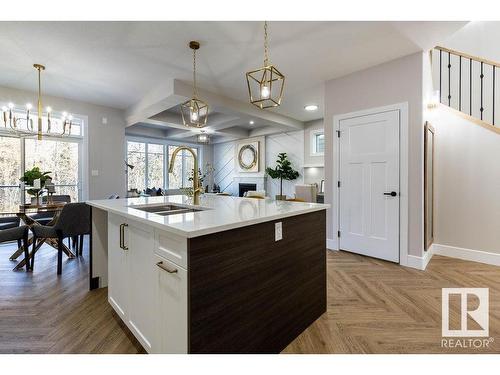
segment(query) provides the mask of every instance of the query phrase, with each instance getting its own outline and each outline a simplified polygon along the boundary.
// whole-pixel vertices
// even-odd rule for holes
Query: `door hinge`
[[[340,138],[340,130],[336,130],[337,133],[337,137]]]
[[[341,238],[339,237],[341,237],[341,233],[339,230],[337,233],[337,237]]]
[[[339,180],[338,182],[338,188],[342,187],[341,186],[341,182]]]

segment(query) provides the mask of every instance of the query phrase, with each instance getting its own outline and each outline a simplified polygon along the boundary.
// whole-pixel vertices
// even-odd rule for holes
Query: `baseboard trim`
[[[337,251],[339,250],[337,245],[338,241],[336,240],[331,239],[327,239],[327,243],[326,246],[328,250]]]
[[[403,265],[405,266],[416,269],[421,270],[425,270],[434,253],[432,248],[431,248],[426,251],[422,257],[420,257],[412,255],[408,255],[407,258],[407,263]]]
[[[432,250],[435,255],[439,255],[471,261],[487,264],[491,265],[500,266],[500,254],[477,250],[457,247],[446,245],[436,244],[432,244]]]

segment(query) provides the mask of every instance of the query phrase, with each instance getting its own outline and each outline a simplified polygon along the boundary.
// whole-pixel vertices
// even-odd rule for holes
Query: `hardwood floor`
[[[283,351],[287,353],[500,353],[500,267],[492,266],[434,255],[425,272],[374,259],[345,252],[328,252],[328,305],[327,312],[296,339]],[[466,287],[489,288],[489,336],[495,340],[489,344],[489,348],[480,349],[460,348],[441,348],[441,291],[442,287]],[[459,302],[450,304],[452,311],[450,323],[454,329],[459,328]]]
[[[58,278],[56,274],[56,266],[57,250],[45,245],[37,252],[34,273],[26,273],[24,269],[16,272],[12,271],[16,263],[8,259],[14,249],[14,245],[0,245],[0,353],[144,353],[144,350],[116,315],[107,301],[107,288],[88,292],[88,247],[85,243],[83,258],[73,259],[63,258],[63,274]]]
[[[500,353],[500,271],[499,267],[435,256],[424,272],[345,252],[328,252],[328,312],[315,322],[285,349],[285,353]],[[12,271],[15,263],[7,260],[13,249],[12,245],[0,245],[0,353],[144,353],[143,349],[112,310],[107,301],[107,288],[88,292],[88,254],[84,252],[84,258],[64,261],[63,274],[59,279],[56,275],[56,251],[46,245],[38,252],[34,272]],[[490,287],[490,336],[495,339],[485,349],[441,348],[441,287]],[[458,314],[453,314],[451,324],[457,324]]]

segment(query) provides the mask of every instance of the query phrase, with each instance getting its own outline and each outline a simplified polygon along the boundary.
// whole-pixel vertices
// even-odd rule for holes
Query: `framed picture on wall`
[[[237,153],[237,167],[239,172],[259,172],[259,141],[253,142],[242,143],[238,144]]]

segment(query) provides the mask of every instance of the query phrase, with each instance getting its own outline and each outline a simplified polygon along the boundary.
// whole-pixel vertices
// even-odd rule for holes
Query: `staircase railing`
[[[497,75],[500,68],[500,63],[477,57],[468,54],[438,46],[433,51],[433,62],[434,78],[439,80],[440,103],[446,105],[487,123],[494,125],[499,120],[497,111],[498,105],[500,88]]]

